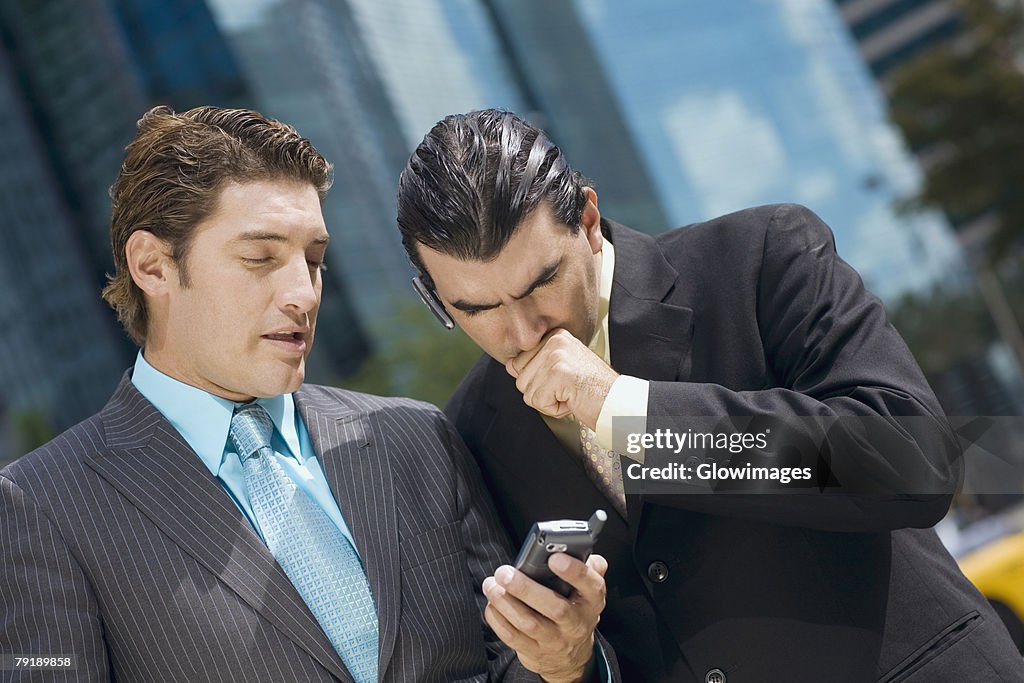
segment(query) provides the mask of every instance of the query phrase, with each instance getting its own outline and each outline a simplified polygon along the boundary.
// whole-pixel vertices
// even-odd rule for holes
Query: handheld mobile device
[[[548,566],[548,558],[554,553],[563,552],[585,562],[589,556],[607,518],[607,513],[601,509],[597,509],[588,521],[576,520],[559,520],[535,523],[526,538],[515,561],[515,567],[534,580],[566,597],[573,591],[573,587],[553,573]]]

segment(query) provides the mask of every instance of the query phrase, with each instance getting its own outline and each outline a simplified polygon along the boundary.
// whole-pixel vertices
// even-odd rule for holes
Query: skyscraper
[[[70,425],[96,409],[115,386],[123,367],[117,335],[98,297],[82,235],[53,172],[46,145],[37,132],[6,48],[0,48],[0,146],[0,201],[4,215],[4,238],[0,258],[0,383],[4,388],[0,403],[0,461],[20,454],[25,445],[17,426],[34,421],[44,432]]]
[[[11,95],[25,104],[29,124],[42,146],[43,155],[52,170],[53,189],[61,195],[76,226],[76,237],[96,286],[100,286],[112,263],[108,235],[110,214],[108,190],[118,171],[124,145],[130,140],[135,122],[148,102],[113,8],[106,0],[56,0],[44,3],[0,2],[0,28],[6,44],[16,85]]]
[[[1019,320],[1015,318],[995,270],[988,262],[986,248],[994,223],[991,209],[951,218],[960,243],[977,276],[976,285],[1002,339],[990,345],[986,359],[970,358],[959,359],[942,376],[933,380],[939,387],[946,386],[947,409],[962,412],[984,412],[1002,414],[1019,412],[1024,405],[1021,366],[1024,361],[1024,338]],[[889,92],[893,76],[899,68],[931,49],[956,42],[967,35],[968,27],[954,0],[835,0],[844,21],[882,91]],[[917,150],[920,164],[926,167],[931,149]]]
[[[880,97],[833,5],[826,0],[769,2],[742,0],[726,3],[702,0],[680,4],[669,0],[645,0],[624,5],[606,0],[576,0],[653,177],[672,223],[684,224],[755,204],[794,201],[811,206],[834,229],[840,254],[860,271],[870,288],[889,302],[907,291],[922,289],[962,268],[959,252],[944,217],[935,214],[907,218],[894,214],[893,200],[910,193],[921,177],[898,135],[886,121]]]
[[[961,33],[963,26],[962,19],[951,0],[835,0],[872,73],[878,78],[883,79],[895,68],[933,45],[950,39]]]
[[[0,423],[17,424],[25,414],[57,431],[101,408],[123,370],[134,360],[134,352],[99,293],[112,266],[109,238],[110,205],[108,191],[119,170],[125,144],[133,137],[136,121],[152,104],[171,104],[180,110],[203,103],[260,108],[202,0],[183,0],[173,3],[150,0],[54,0],[44,3],[0,2],[0,112],[7,123],[4,136],[9,151],[0,162],[5,178],[0,199],[6,217],[5,240],[0,247],[0,279],[4,282],[0,303],[5,324],[0,329],[0,377],[5,387]],[[342,287],[328,283],[329,294],[321,311],[317,350],[310,363],[311,378],[330,379],[356,368],[369,349]],[[26,444],[8,434],[9,447],[18,456]]]
[[[491,7],[496,27],[506,39],[508,56],[529,87],[544,124],[575,166],[595,182],[602,208],[610,217],[643,231],[660,232],[668,226],[663,200],[658,194],[651,170],[638,143],[641,132],[631,128],[622,111],[624,94],[600,58],[602,47],[587,29],[577,7],[569,2],[552,3],[541,0],[483,0]]]

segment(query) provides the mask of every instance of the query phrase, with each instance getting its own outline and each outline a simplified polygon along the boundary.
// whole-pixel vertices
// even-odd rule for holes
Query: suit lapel
[[[353,680],[312,614],[260,538],[184,439],[134,387],[127,373],[102,414],[109,452],[86,457],[88,465],[108,481],[179,546],[217,576],[251,606],[343,682]],[[333,399],[323,399],[301,390],[294,396],[327,480],[357,544],[377,606],[380,633],[379,670],[382,677],[394,651],[400,620],[400,562],[397,537],[397,518],[389,461],[381,446],[370,439],[370,418]]]
[[[352,681],[337,653],[284,572],[243,515],[185,440],[135,388],[127,374],[101,415],[110,452],[85,456],[86,463],[114,487],[185,552],[216,575],[219,580],[335,676],[344,681]]]
[[[353,681],[321,628],[279,565],[240,511],[183,438],[135,388],[127,373],[102,414],[109,451],[85,456],[86,463],[115,488],[183,550],[216,576],[243,600],[339,679]]]
[[[653,238],[610,221],[604,223],[615,249],[616,257],[609,315],[609,331],[612,365],[618,372],[650,380],[665,381],[684,381],[689,377],[691,368],[691,344],[693,329],[693,311],[689,308],[668,303],[667,298],[673,293],[680,276],[666,259]]]
[[[295,395],[297,406],[306,425],[326,478],[356,542],[377,607],[379,634],[379,675],[383,677],[393,652],[399,628],[401,613],[400,557],[398,547],[398,523],[390,462],[383,444],[372,437],[373,417],[343,404],[332,397],[327,398],[301,389]]]
[[[616,256],[609,316],[609,332],[612,366],[617,372],[653,381],[685,381],[690,377],[692,366],[692,339],[694,323],[693,309],[667,302],[679,284],[680,275],[668,261],[652,237],[629,229],[615,222],[604,220],[602,228],[615,246]],[[642,495],[627,495],[627,509],[629,528],[639,529],[644,508]]]

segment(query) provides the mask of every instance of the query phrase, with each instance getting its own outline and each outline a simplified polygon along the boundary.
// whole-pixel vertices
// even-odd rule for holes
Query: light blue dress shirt
[[[149,400],[182,436],[225,490],[265,542],[260,526],[251,508],[245,485],[243,466],[228,437],[231,419],[237,403],[216,396],[167,376],[149,364],[140,351],[134,366],[132,382],[142,395]],[[286,394],[256,400],[268,413],[274,424],[271,446],[280,465],[292,479],[328,516],[358,553],[354,540],[321,469],[304,423],[295,408],[293,395]]]

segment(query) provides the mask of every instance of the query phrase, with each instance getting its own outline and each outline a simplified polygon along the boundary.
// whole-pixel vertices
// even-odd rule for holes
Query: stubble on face
[[[490,356],[503,363],[535,347],[546,333],[562,327],[588,345],[597,330],[600,252],[595,255],[583,229],[575,234],[557,220],[548,203],[542,203],[521,222],[515,233],[496,258],[486,261],[460,259],[419,245],[419,255],[435,283],[439,296],[460,327]],[[533,332],[528,344],[512,329],[518,324]],[[538,282],[553,264],[559,264],[551,284]]]
[[[323,222],[318,195],[312,185],[276,180],[229,184],[221,190],[216,211],[197,226],[188,257],[189,286],[170,286],[162,335],[164,343],[154,349],[147,342],[146,359],[159,370],[183,382],[230,400],[241,401],[293,392],[304,381],[305,363],[312,345],[321,293],[320,265],[326,248],[327,233]]]

